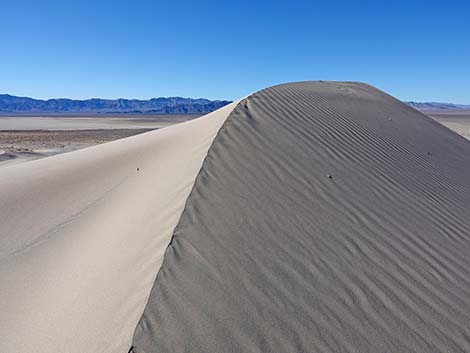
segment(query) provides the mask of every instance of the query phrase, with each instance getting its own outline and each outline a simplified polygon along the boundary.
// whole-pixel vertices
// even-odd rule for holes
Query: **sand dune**
[[[466,140],[418,112],[367,85],[327,83],[301,83],[274,87],[254,94],[237,106],[219,132],[197,179],[162,265],[134,340],[135,352],[300,352],[465,352],[470,348],[470,241],[470,146]]]
[[[207,116],[180,125],[83,150],[0,169],[0,313],[0,351],[25,352],[127,352],[131,346],[134,353],[167,352],[469,352],[470,340],[470,146],[467,140],[397,100],[363,83],[307,82],[270,87]]]
[[[226,116],[233,109],[233,104],[197,120],[90,148],[0,169],[0,352],[127,352],[130,346],[132,335],[144,307],[167,245],[206,152]]]

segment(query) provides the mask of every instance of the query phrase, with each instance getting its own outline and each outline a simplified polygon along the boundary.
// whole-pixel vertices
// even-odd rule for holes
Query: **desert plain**
[[[0,167],[10,165],[72,151],[154,130],[196,118],[198,115],[156,115],[142,114],[140,115],[90,115],[86,116],[74,115],[26,116],[0,116]]]
[[[452,130],[458,133],[468,139],[470,139],[470,111],[464,111],[447,112],[433,111],[423,112],[430,116],[435,120]]]

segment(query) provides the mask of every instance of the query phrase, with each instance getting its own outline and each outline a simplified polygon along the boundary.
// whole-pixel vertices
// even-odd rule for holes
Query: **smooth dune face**
[[[136,329],[133,345],[136,353],[169,352],[469,352],[470,341],[470,145],[465,139],[380,91],[364,84],[307,82],[273,87],[259,92],[242,101],[227,118],[208,153],[167,250],[144,313]]]
[[[127,352],[131,344],[132,336],[146,303],[165,251],[207,151],[224,120],[236,104],[236,102],[200,119],[87,149],[0,169],[0,352],[55,352],[80,353]]]

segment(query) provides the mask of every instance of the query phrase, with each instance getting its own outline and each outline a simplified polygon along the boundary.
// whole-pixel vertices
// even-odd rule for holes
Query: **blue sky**
[[[440,1],[233,1],[40,1],[0,1],[0,92],[39,98],[63,97],[78,98],[148,98],[158,96],[176,96],[205,97],[213,99],[235,99],[270,85],[284,82],[307,80],[342,80],[367,82],[403,100],[432,101],[445,101],[470,104],[470,5],[464,2]]]

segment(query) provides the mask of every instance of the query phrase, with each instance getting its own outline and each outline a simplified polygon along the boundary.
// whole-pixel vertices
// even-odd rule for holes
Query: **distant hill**
[[[429,102],[408,102],[406,103],[416,109],[425,111],[426,110],[441,111],[464,110],[470,110],[470,105],[458,104],[449,103]]]
[[[141,113],[164,114],[204,114],[215,110],[231,102],[230,101],[218,100],[213,101],[200,98],[196,99],[177,97],[167,97],[153,98],[148,100],[126,99],[101,99],[97,98],[84,100],[60,99],[39,100],[27,97],[19,97],[6,94],[0,94],[0,113],[11,113],[15,114],[36,113]]]

